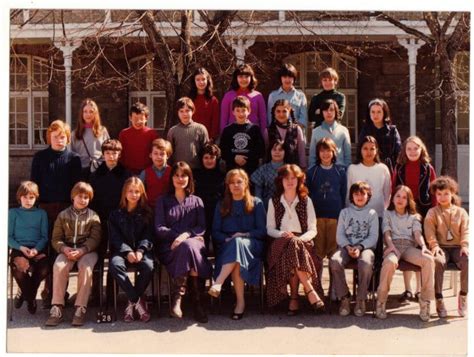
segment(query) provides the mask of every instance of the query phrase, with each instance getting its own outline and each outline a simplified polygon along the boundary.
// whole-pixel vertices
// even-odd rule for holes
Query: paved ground
[[[351,316],[343,318],[336,314],[317,316],[311,315],[308,310],[296,317],[287,317],[284,311],[260,314],[257,296],[253,297],[242,321],[233,321],[228,317],[233,302],[229,299],[223,302],[221,314],[210,315],[209,324],[197,324],[190,318],[191,306],[186,306],[185,312],[189,316],[180,321],[167,317],[167,305],[163,304],[160,317],[155,309],[152,321],[146,324],[137,322],[129,324],[119,321],[108,324],[97,324],[94,319],[96,309],[91,307],[88,312],[89,321],[81,328],[70,327],[73,309],[66,309],[66,321],[56,329],[43,327],[49,311],[39,309],[36,315],[29,315],[25,307],[14,311],[13,321],[7,324],[7,352],[117,353],[202,354],[397,354],[424,355],[465,355],[467,351],[467,318],[457,317],[456,300],[451,289],[446,289],[445,294],[449,318],[439,320],[432,305],[432,320],[427,324],[418,319],[418,306],[415,302],[399,306],[395,295],[403,291],[401,274],[397,273],[393,283],[393,294],[388,307],[389,317],[385,322],[374,318],[369,314],[361,318]],[[449,286],[449,272],[444,285]],[[302,307],[305,298],[301,297]],[[348,274],[349,281],[352,274]]]

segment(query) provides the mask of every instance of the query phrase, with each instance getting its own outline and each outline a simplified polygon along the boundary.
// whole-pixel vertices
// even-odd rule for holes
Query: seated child
[[[443,278],[447,263],[454,262],[461,271],[461,289],[458,296],[458,314],[463,317],[467,315],[468,273],[468,259],[469,253],[468,249],[469,241],[469,218],[467,213],[464,209],[460,207],[461,202],[458,193],[458,185],[455,180],[447,176],[440,176],[430,184],[430,193],[436,197],[437,205],[429,210],[424,221],[424,230],[427,243],[433,254],[435,263],[435,286],[436,309],[439,317],[443,318],[447,316],[447,312],[444,303],[442,292]]]
[[[350,187],[350,206],[341,210],[339,217],[337,228],[337,242],[339,249],[334,253],[329,262],[336,294],[337,298],[341,300],[339,311],[340,316],[346,316],[350,314],[350,295],[346,281],[344,268],[352,259],[356,259],[358,263],[358,284],[356,296],[356,306],[354,310],[354,314],[359,317],[364,315],[366,310],[365,303],[367,292],[372,275],[374,260],[374,250],[376,246],[378,237],[379,223],[377,213],[374,209],[368,208],[367,205],[372,195],[370,186],[366,183],[362,181],[358,181]]]
[[[92,286],[92,271],[98,259],[96,251],[99,245],[101,237],[101,226],[99,216],[87,206],[93,197],[93,191],[91,186],[84,182],[78,182],[73,188],[71,192],[72,205],[59,213],[54,225],[52,236],[52,247],[58,254],[53,267],[53,286],[52,305],[49,318],[44,325],[49,326],[56,326],[63,321],[63,309],[65,305],[65,295],[69,278],[69,273],[76,263],[78,267],[78,289],[75,304],[75,311],[72,322],[72,326],[80,326],[84,324],[87,305]]]
[[[152,149],[150,155],[152,161],[152,165],[148,167],[140,173],[139,178],[145,184],[148,205],[153,209],[158,198],[165,194],[168,188],[170,180],[171,167],[167,164],[168,158],[172,155],[173,151],[171,144],[169,141],[160,138],[154,140],[152,143]]]
[[[152,128],[146,126],[149,113],[148,107],[142,103],[136,102],[131,107],[129,113],[129,119],[131,123],[131,126],[122,130],[119,134],[119,140],[121,143],[123,148],[121,158],[121,162],[126,169],[130,171],[134,175],[138,175],[143,169],[152,164],[149,155],[151,149],[151,145],[154,139],[158,137],[157,132]]]
[[[170,141],[173,148],[173,154],[170,161],[174,163],[181,161],[188,163],[192,169],[201,167],[199,156],[205,144],[209,141],[208,132],[204,125],[193,121],[192,117],[195,110],[194,102],[189,97],[182,97],[177,102],[177,110],[179,119],[179,123],[168,130],[167,140]]]
[[[35,314],[37,308],[36,297],[37,291],[41,281],[49,274],[49,265],[45,253],[48,242],[48,221],[46,211],[34,206],[39,196],[38,186],[33,181],[23,181],[17,190],[16,197],[21,206],[17,208],[12,208],[9,210],[8,231],[8,245],[11,249],[10,258],[10,264],[13,276],[21,290],[15,300],[15,307],[19,309],[26,299],[28,311],[32,314]]]

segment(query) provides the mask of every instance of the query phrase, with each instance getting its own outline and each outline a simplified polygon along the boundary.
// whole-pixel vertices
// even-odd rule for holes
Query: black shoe
[[[18,291],[16,296],[14,298],[14,307],[17,309],[21,308],[22,304],[23,306],[24,298],[21,291]]]
[[[412,293],[413,292],[408,291],[404,291],[400,297],[399,297],[398,301],[401,303],[409,301],[411,301],[415,298],[414,297]]]
[[[37,310],[37,303],[35,298],[34,300],[28,301],[27,304],[27,308],[29,313],[31,314],[35,314]]]
[[[231,315],[231,319],[234,320],[241,320],[243,318],[244,314],[244,312],[240,313],[233,312]]]
[[[42,309],[51,309],[52,306],[51,301],[52,297],[50,295],[48,290],[44,289],[43,289],[40,295],[41,295],[42,301]]]

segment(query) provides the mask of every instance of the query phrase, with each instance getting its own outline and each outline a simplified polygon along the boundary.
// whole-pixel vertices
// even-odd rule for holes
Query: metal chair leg
[[[9,276],[10,282],[10,295],[9,314],[9,321],[12,321],[13,317],[14,298],[13,293],[13,281],[14,283],[13,276],[11,266],[9,266],[9,270],[10,278]]]

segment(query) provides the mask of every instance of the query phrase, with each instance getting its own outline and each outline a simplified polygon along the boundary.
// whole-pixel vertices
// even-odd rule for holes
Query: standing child
[[[147,204],[146,194],[142,181],[136,177],[130,177],[124,184],[120,200],[120,207],[110,214],[110,245],[111,249],[110,272],[118,284],[127,295],[128,303],[124,313],[124,322],[132,322],[136,311],[141,321],[146,322],[150,320],[150,315],[144,295],[145,290],[152,279],[153,265],[153,223],[152,213]],[[127,267],[131,265],[135,266],[138,272],[134,287],[127,274]]]
[[[272,118],[271,123],[268,129],[268,134],[270,146],[277,140],[282,140],[284,143],[285,154],[284,161],[289,164],[296,164],[306,171],[307,164],[305,147],[306,149],[306,141],[301,127],[295,122],[293,110],[288,100],[278,99],[274,104],[271,110]]]
[[[80,104],[79,117],[77,123],[77,128],[73,131],[71,139],[71,150],[79,155],[81,159],[82,171],[82,177],[84,180],[88,180],[91,172],[95,171],[103,161],[101,148],[102,144],[106,140],[110,138],[106,128],[102,126],[98,106],[94,100],[87,98]]]
[[[131,107],[129,113],[129,119],[131,123],[130,127],[122,130],[119,134],[119,140],[123,147],[121,158],[121,162],[126,169],[130,171],[133,175],[137,175],[144,169],[151,164],[151,159],[148,157],[151,150],[151,144],[158,136],[155,130],[146,126],[149,113],[148,107],[142,103],[136,102]]]
[[[426,247],[422,232],[421,217],[416,211],[416,206],[410,189],[406,186],[401,185],[396,188],[390,205],[385,212],[383,222],[383,232],[386,247],[380,275],[380,282],[377,293],[376,316],[381,319],[387,318],[386,309],[386,303],[392,279],[398,265],[400,258],[421,268],[422,280],[421,293],[419,301],[420,309],[419,315],[422,321],[429,321],[430,315],[430,300],[434,300],[434,261],[430,251]],[[418,245],[422,249],[417,249]]]
[[[206,232],[204,236],[206,247],[209,251],[213,218],[216,206],[219,200],[221,199],[224,192],[224,184],[225,176],[220,169],[220,165],[221,149],[215,144],[207,143],[204,148],[201,156],[202,168],[194,170],[193,173],[195,184],[195,195],[201,198],[204,204],[206,221]]]
[[[337,102],[331,99],[327,99],[320,106],[324,120],[321,125],[313,129],[310,146],[309,157],[309,167],[313,166],[316,162],[316,143],[324,137],[330,138],[335,142],[337,149],[337,163],[347,168],[351,162],[351,142],[348,129],[339,122],[341,118]]]
[[[293,109],[296,123],[302,126],[304,134],[306,132],[307,124],[307,100],[305,95],[302,91],[298,90],[293,86],[297,78],[297,70],[292,64],[284,63],[278,72],[278,79],[281,85],[280,88],[271,92],[268,98],[268,102],[267,109],[273,108],[276,101],[282,99],[288,101]],[[272,121],[272,113],[268,111],[268,125],[270,125]]]
[[[204,67],[198,67],[194,73],[189,96],[195,104],[195,111],[193,116],[193,120],[205,126],[209,134],[210,139],[215,142],[219,135],[219,103],[217,98],[213,94],[214,89],[211,75]]]
[[[147,195],[148,205],[153,209],[154,209],[156,201],[159,197],[165,194],[169,185],[171,175],[171,167],[167,164],[168,158],[172,155],[173,151],[171,144],[169,141],[160,138],[154,140],[152,143],[152,150],[150,154],[152,161],[152,165],[148,167],[140,173],[139,178],[144,183]]]
[[[371,188],[366,182],[359,181],[351,185],[349,195],[351,204],[342,210],[339,217],[337,228],[337,243],[339,248],[331,258],[329,264],[332,275],[337,298],[341,300],[339,311],[340,316],[346,316],[350,314],[350,295],[346,281],[344,267],[353,259],[357,260],[358,264],[358,284],[356,296],[356,306],[354,310],[354,314],[359,317],[364,316],[366,309],[365,302],[370,281],[372,276],[374,260],[374,252],[377,242],[379,230],[379,222],[376,211],[366,206],[370,201],[372,194]]]
[[[436,178],[436,174],[434,169],[430,162],[431,160],[425,145],[419,137],[415,136],[411,136],[404,141],[397,160],[397,164],[392,175],[392,192],[397,185],[406,185],[411,189],[416,203],[418,213],[424,218],[428,210],[437,204],[434,196],[430,194],[429,186]],[[404,277],[405,290],[399,299],[401,302],[418,297],[420,289],[420,274],[416,272],[416,293],[413,294],[411,286],[411,280],[413,276],[413,272],[408,271],[403,273]]]
[[[313,96],[311,100],[308,112],[308,119],[309,123],[312,123],[314,128],[318,127],[324,121],[322,104],[329,99],[333,100],[337,103],[338,113],[338,118],[342,118],[344,113],[345,105],[345,95],[342,93],[337,91],[336,88],[339,78],[338,74],[334,68],[327,67],[319,75],[320,82],[323,89],[321,92]]]
[[[264,157],[265,144],[260,131],[257,125],[253,124],[249,121],[249,116],[251,112],[251,105],[249,100],[243,96],[237,96],[232,103],[232,108],[233,114],[236,118],[236,122],[231,124],[225,128],[222,134],[220,144],[223,158],[226,164],[227,171],[236,168],[243,168],[249,176],[257,169],[259,162]]]
[[[204,146],[209,140],[208,133],[206,127],[203,125],[193,121],[193,116],[195,109],[193,101],[187,97],[182,97],[177,102],[177,109],[179,120],[180,122],[169,130],[167,137],[168,141],[172,144],[173,154],[170,161],[174,163],[181,161],[188,163],[192,169],[200,167],[199,156]]]
[[[255,89],[258,83],[253,70],[251,66],[247,64],[243,64],[238,66],[233,73],[229,91],[225,93],[222,101],[221,108],[220,130],[221,134],[225,128],[237,120],[234,112],[233,101],[238,96],[245,96],[249,101],[250,105],[248,118],[250,122],[257,125],[260,129],[261,133],[264,138],[266,137],[267,119],[267,114],[263,95]]]
[[[443,279],[447,263],[454,262],[461,271],[461,289],[458,296],[458,314],[463,317],[467,315],[468,295],[468,259],[469,253],[468,249],[469,243],[469,218],[467,213],[464,209],[460,207],[461,202],[458,193],[458,184],[451,178],[447,176],[441,176],[431,183],[430,188],[431,194],[436,197],[437,205],[429,210],[424,221],[424,227],[426,240],[434,256],[435,264],[435,287],[436,309],[439,317],[443,318],[447,316],[447,312],[445,307],[442,293]]]
[[[336,164],[337,154],[337,148],[333,140],[329,138],[323,138],[316,144],[316,155],[317,159],[316,164],[309,169],[307,175],[307,186],[309,189],[311,199],[314,204],[317,218],[317,236],[315,240],[315,253],[322,261],[326,256],[329,260],[337,249],[336,237],[337,221],[341,210],[344,208],[347,191],[347,181],[346,172],[344,167]],[[319,264],[318,278],[321,280],[323,264]]]
[[[275,180],[277,176],[278,169],[284,164],[285,152],[283,141],[278,139],[273,142],[270,152],[271,156],[271,161],[259,167],[251,176],[251,181],[254,186],[255,196],[261,199],[266,210],[268,208],[269,200],[274,196],[276,188],[275,184]]]
[[[65,305],[65,295],[69,278],[69,273],[76,263],[78,268],[77,296],[75,302],[75,311],[72,322],[72,326],[80,326],[84,324],[87,305],[92,286],[92,271],[98,259],[96,251],[99,245],[101,237],[101,226],[99,216],[87,206],[93,197],[93,191],[91,186],[84,182],[79,182],[72,188],[71,195],[72,205],[61,212],[55,222],[52,237],[52,247],[58,254],[53,267],[53,287],[52,306],[46,326],[56,326],[63,321],[63,309]]]
[[[359,144],[365,136],[372,136],[376,139],[379,146],[379,153],[381,161],[387,165],[391,174],[392,174],[401,148],[401,141],[399,133],[395,125],[391,124],[390,110],[385,100],[376,98],[370,101],[368,107],[368,114],[359,136]]]
[[[46,212],[42,209],[34,207],[39,195],[38,187],[33,181],[23,181],[18,188],[16,195],[17,200],[20,204],[20,207],[10,209],[8,219],[8,245],[11,250],[10,259],[11,272],[21,290],[21,294],[16,296],[15,305],[18,309],[26,299],[28,311],[32,314],[35,314],[37,308],[36,299],[37,290],[41,282],[49,273],[49,264],[45,253],[45,249],[48,243],[48,222]]]

